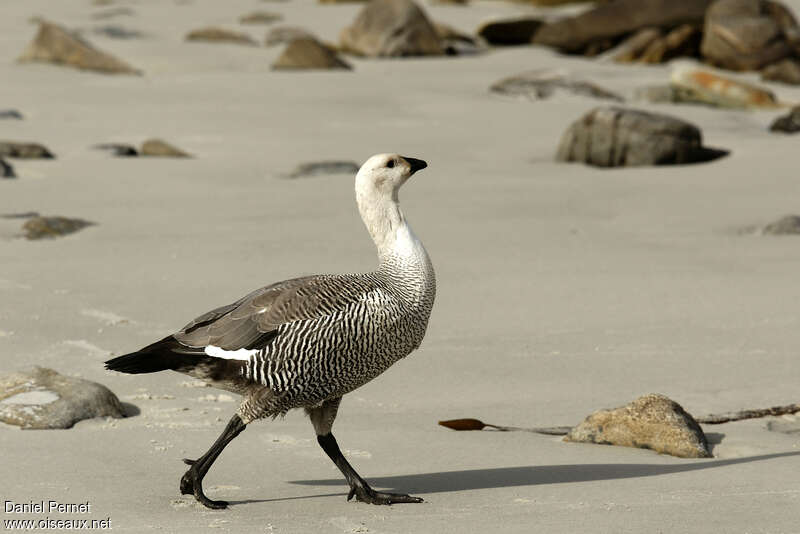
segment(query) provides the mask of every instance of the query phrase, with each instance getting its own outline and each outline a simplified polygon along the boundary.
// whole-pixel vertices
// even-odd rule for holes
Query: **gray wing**
[[[376,287],[374,283],[361,277],[343,275],[339,276],[312,276],[289,280],[259,289],[231,304],[215,309],[200,316],[172,336],[185,347],[198,348],[214,345],[225,350],[252,349],[262,349],[276,337],[280,326],[292,322],[320,317],[342,309]]]

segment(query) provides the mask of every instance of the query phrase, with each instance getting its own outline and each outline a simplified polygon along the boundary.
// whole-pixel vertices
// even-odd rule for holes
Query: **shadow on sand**
[[[721,468],[734,465],[800,455],[800,452],[786,452],[723,460],[697,460],[682,464],[591,464],[569,465],[527,466],[426,473],[385,477],[366,477],[369,483],[376,488],[420,494],[534,485],[582,482],[666,475],[700,470]],[[344,479],[331,479],[290,481],[294,484],[320,486],[345,486]]]

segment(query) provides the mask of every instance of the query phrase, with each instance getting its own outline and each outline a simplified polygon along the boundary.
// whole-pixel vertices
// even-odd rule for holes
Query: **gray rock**
[[[45,62],[72,67],[84,70],[90,70],[107,74],[141,74],[138,70],[121,60],[97,49],[77,35],[59,26],[45,21],[41,21],[39,31],[33,41],[19,58],[19,62]]]
[[[769,129],[774,132],[791,133],[797,133],[800,129],[800,105],[792,109],[787,115],[779,117],[773,121]]]
[[[16,175],[12,166],[2,158],[0,158],[0,177],[5,178],[15,178]]]
[[[479,27],[476,33],[490,44],[500,46],[526,45],[531,43],[533,36],[543,23],[541,19],[537,18],[522,17],[520,18],[490,21],[483,24]]]
[[[767,430],[787,434],[800,434],[800,419],[793,415],[791,419],[778,419],[767,422]]]
[[[10,141],[0,141],[0,157],[5,157],[25,159],[52,159],[55,157],[47,148],[40,144],[36,143],[30,143]]]
[[[84,228],[96,224],[85,220],[56,216],[37,216],[27,220],[22,227],[24,237],[30,240],[36,240],[46,238],[55,238],[74,233]]]
[[[239,22],[242,24],[270,24],[283,19],[282,14],[263,11],[256,11],[240,17]]]
[[[571,429],[569,433],[563,440],[567,441],[613,445],[651,449],[659,453],[685,458],[704,458],[711,457],[706,437],[698,423],[678,404],[665,396],[657,394],[650,394],[639,398],[625,406],[611,410],[600,410],[587,417],[583,422]]]
[[[323,161],[303,163],[297,166],[292,172],[287,175],[288,178],[298,178],[332,174],[342,174],[353,175],[357,173],[359,169],[359,165],[351,161],[330,160],[328,161]]]
[[[621,96],[600,87],[590,82],[576,78],[558,71],[546,70],[537,70],[523,73],[498,81],[489,88],[491,92],[508,96],[517,97],[533,100],[547,99],[559,90],[579,95],[602,99],[608,99],[620,102],[624,100]]]
[[[303,28],[288,26],[281,26],[270,29],[265,38],[265,46],[274,46],[280,44],[287,44],[296,39],[306,38],[315,39],[315,36],[309,31]]]
[[[787,215],[767,225],[763,228],[762,233],[768,235],[800,235],[800,216],[794,215]]]
[[[136,13],[130,8],[126,7],[114,7],[116,8],[111,8],[101,11],[92,14],[91,17],[96,20],[103,20],[117,17],[122,16],[131,16]]]
[[[138,155],[136,148],[131,145],[115,143],[96,144],[94,148],[101,150],[108,151],[113,155],[119,157],[133,157]]]
[[[653,27],[668,30],[684,24],[702,24],[706,9],[712,0],[677,1],[673,0],[616,0],[596,7],[579,15],[545,24],[537,31],[533,39],[533,43],[554,47],[567,52],[592,52],[592,44],[608,41],[612,44],[614,40],[643,28]]]
[[[141,38],[145,36],[145,34],[137,30],[130,30],[122,26],[116,25],[106,25],[102,26],[96,27],[91,31],[96,34],[115,39],[128,39]]]
[[[228,43],[255,46],[258,44],[252,37],[244,33],[228,30],[223,28],[211,27],[207,27],[191,31],[186,36],[186,40],[190,41],[216,43]]]
[[[35,367],[31,371],[0,376],[0,421],[27,429],[63,429],[70,428],[78,421],[98,417],[109,417],[120,418],[125,417],[122,405],[117,397],[103,385],[86,380],[62,375],[51,369]]]
[[[141,156],[165,157],[184,158],[189,158],[193,156],[179,149],[160,139],[150,139],[143,142],[140,151]]]
[[[300,38],[290,42],[282,53],[271,66],[276,70],[298,70],[321,69],[338,69],[349,70],[353,68],[339,57],[334,51],[312,38]]]
[[[793,85],[800,85],[800,60],[786,58],[776,63],[769,65],[762,70],[762,80],[778,82]]]
[[[22,120],[23,116],[18,110],[12,109],[2,109],[0,112],[0,119],[17,119]]]
[[[701,143],[701,131],[695,126],[682,120],[665,115],[615,107],[600,107],[593,110],[571,125],[562,137],[556,156],[557,161],[582,162],[593,166],[606,167],[676,164],[693,163],[712,160],[727,154],[727,152],[703,147]]]
[[[340,46],[343,51],[367,57],[393,57],[443,55],[445,51],[440,38],[424,11],[413,0],[371,0],[358,14],[353,24],[343,29],[340,35]]]
[[[756,70],[789,56],[792,52],[792,43],[798,36],[798,26],[790,12],[781,4],[767,0],[718,0],[707,11],[701,47],[701,53],[707,61],[720,67],[735,70]]]

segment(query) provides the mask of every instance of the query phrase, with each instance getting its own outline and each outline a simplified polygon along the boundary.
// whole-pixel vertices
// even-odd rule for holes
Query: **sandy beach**
[[[567,126],[603,101],[561,93],[536,103],[489,94],[492,82],[530,69],[555,68],[586,78],[629,99],[637,87],[667,82],[673,65],[622,65],[531,46],[496,49],[475,56],[381,60],[346,57],[353,71],[283,72],[269,69],[283,48],[185,42],[187,31],[212,24],[246,32],[261,43],[268,26],[239,26],[239,15],[267,9],[333,43],[363,5],[322,5],[310,0],[281,2],[120,0],[106,7],[83,0],[29,0],[0,7],[0,108],[19,109],[24,120],[0,120],[0,139],[41,142],[56,154],[53,160],[12,160],[18,179],[0,181],[0,215],[27,212],[83,218],[96,224],[62,239],[30,241],[17,237],[22,220],[0,218],[0,373],[38,365],[105,384],[136,414],[125,419],[89,419],[68,430],[25,431],[0,423],[0,500],[91,503],[91,514],[3,514],[3,518],[108,519],[116,532],[311,532],[432,533],[490,532],[607,533],[800,533],[800,434],[769,431],[766,418],[706,427],[714,458],[691,461],[637,449],[561,442],[559,437],[507,432],[456,432],[437,426],[437,420],[467,417],[512,426],[574,425],[596,409],[620,406],[647,392],[664,393],[695,415],[797,402],[800,299],[798,237],[761,236],[754,229],[798,210],[798,139],[766,130],[779,111],[745,111],[627,101],[625,106],[677,116],[701,127],[706,145],[731,151],[727,157],[706,164],[608,169],[555,162],[554,153]],[[346,501],[348,486],[319,447],[305,414],[255,423],[226,449],[205,480],[208,495],[232,501],[229,510],[209,511],[177,490],[186,459],[206,451],[237,407],[236,397],[172,372],[134,376],[105,371],[103,361],[160,339],[196,316],[269,283],[306,274],[368,271],[376,266],[374,249],[354,207],[352,175],[285,178],[300,163],[330,159],[360,162],[379,152],[396,152],[429,162],[402,190],[401,204],[436,265],[439,294],[422,348],[372,382],[345,397],[335,427],[344,454],[372,485],[422,496],[425,504],[382,507]],[[86,39],[144,72],[142,76],[110,76],[39,63],[15,62],[37,31],[32,15],[85,31]],[[536,13],[554,16],[586,7],[549,9],[482,0],[465,6],[423,5],[432,19],[471,33],[486,19]],[[163,138],[195,156],[191,159],[116,158],[91,146],[109,142],[137,144],[150,137]],[[91,31],[109,23],[141,32],[142,38],[114,39]],[[765,84],[786,102],[800,102],[800,86]],[[122,6],[133,12],[103,21],[91,15]],[[763,84],[755,72],[737,78]],[[800,0],[783,2],[800,14]],[[781,418],[797,427],[800,416]]]

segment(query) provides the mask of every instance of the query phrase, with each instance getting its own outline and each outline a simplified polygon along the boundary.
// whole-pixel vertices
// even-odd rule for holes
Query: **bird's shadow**
[[[575,464],[508,467],[425,473],[418,474],[368,478],[369,483],[374,487],[389,490],[423,494],[534,485],[569,483],[656,476],[709,469],[715,469],[734,465],[790,456],[798,456],[800,452],[786,452],[723,460],[690,460],[681,464]],[[346,484],[343,479],[301,480],[289,482],[294,484],[314,486],[338,486]]]

